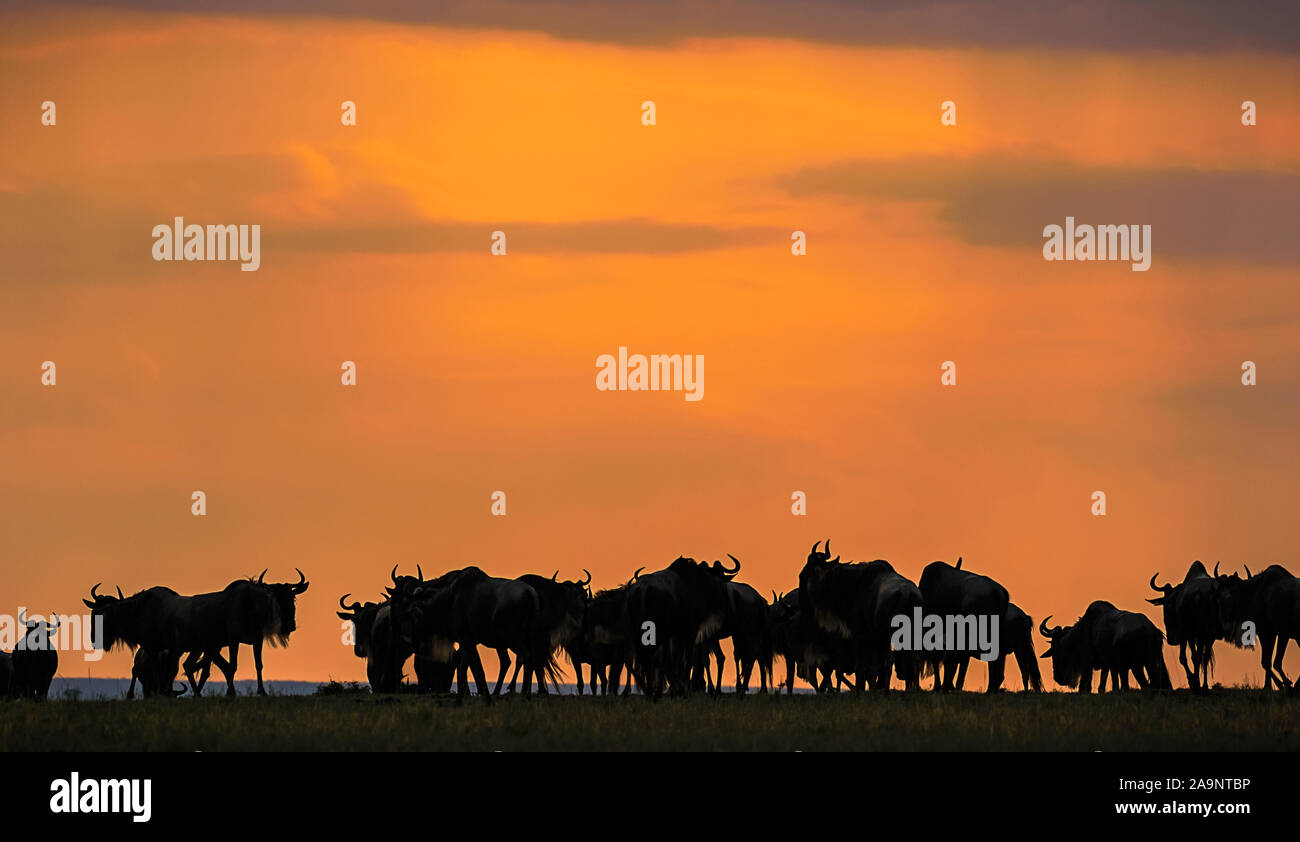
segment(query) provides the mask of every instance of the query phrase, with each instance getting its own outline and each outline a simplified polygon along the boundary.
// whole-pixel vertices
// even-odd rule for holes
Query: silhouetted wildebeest
[[[50,685],[58,667],[58,655],[54,637],[59,625],[57,615],[51,614],[54,619],[53,624],[42,620],[32,620],[20,612],[18,621],[25,629],[24,635],[17,643],[11,656],[12,674],[10,689],[11,694],[22,697],[32,696],[43,699],[47,697]]]
[[[818,551],[816,542],[799,576],[800,604],[805,621],[852,642],[856,675],[855,690],[860,691],[869,686],[888,693],[892,673],[895,667],[909,690],[919,686],[921,659],[915,651],[891,651],[892,623],[895,616],[915,617],[914,609],[923,608],[923,599],[918,586],[899,574],[887,561],[877,560],[866,563],[841,563],[838,556],[831,558],[828,539],[826,551]]]
[[[558,581],[558,570],[549,578],[533,574],[524,574],[517,579],[531,586],[536,591],[541,602],[541,613],[539,621],[550,642],[552,654],[576,641],[581,632],[588,599],[587,587],[591,580],[591,573],[585,570],[586,578],[580,581]],[[516,662],[509,686],[510,692],[515,692],[516,683],[522,664]],[[505,655],[504,663],[509,664],[507,653],[499,652],[499,657]],[[493,693],[500,693],[499,681]],[[543,686],[539,691],[546,692]]]
[[[180,668],[181,653],[165,650],[155,653],[141,646],[136,651],[132,666],[131,679],[126,698],[133,699],[136,682],[140,684],[143,696],[147,698],[160,695],[170,697],[183,695],[187,688],[183,685],[175,685],[174,681]]]
[[[222,670],[227,680],[227,695],[235,695],[234,679],[237,669],[239,644],[247,644],[252,647],[257,681],[257,695],[264,695],[262,650],[264,642],[269,641],[274,646],[286,646],[291,633],[296,629],[296,597],[308,589],[309,584],[301,570],[297,570],[299,581],[295,583],[266,583],[264,570],[257,579],[236,580],[220,592],[193,596],[188,620],[192,625],[191,633],[197,638],[213,641],[201,650],[192,650],[184,665],[187,675],[192,674],[194,667],[202,666],[203,673],[195,688],[195,695],[200,694],[210,671],[208,664],[224,645],[229,647],[228,670]]]
[[[416,591],[410,604],[400,614],[409,618],[413,639],[423,648],[425,640],[435,660],[448,660],[454,644],[460,648],[460,656],[457,668],[458,694],[462,699],[468,692],[467,670],[472,670],[481,695],[491,702],[477,648],[480,644],[496,650],[509,649],[524,665],[524,694],[531,694],[531,676],[537,673],[539,688],[545,693],[545,680],[555,681],[556,669],[549,631],[543,624],[541,599],[531,586],[517,580],[493,578],[475,566],[448,574],[448,586],[429,589],[427,585]]]
[[[667,688],[675,695],[688,694],[692,666],[699,662],[697,645],[709,639],[723,623],[729,604],[726,583],[740,570],[740,563],[729,569],[717,561],[713,565],[679,556],[665,569],[641,576],[628,587],[625,604],[625,634],[633,649],[633,664],[643,691],[653,698],[660,698]]]
[[[565,648],[576,670],[578,693],[582,693],[583,685],[582,664],[590,665],[590,685],[594,696],[598,689],[603,695],[616,694],[620,686],[622,673],[626,667],[629,675],[623,692],[626,696],[632,685],[631,644],[627,637],[625,618],[625,605],[628,588],[639,575],[639,570],[627,584],[596,592],[588,603],[581,632],[578,638]]]
[[[1146,600],[1152,604],[1162,606],[1167,643],[1179,646],[1179,661],[1185,671],[1189,687],[1195,691],[1208,689],[1210,672],[1213,662],[1213,644],[1224,635],[1219,614],[1218,583],[1207,571],[1200,561],[1196,560],[1190,566],[1182,583],[1176,586],[1156,584],[1157,572],[1150,580],[1151,589],[1162,592],[1162,597]],[[1191,667],[1188,663],[1187,650],[1191,647]]]
[[[934,689],[948,691],[955,689],[960,690],[963,686],[970,659],[980,655],[972,640],[960,641],[946,637],[958,618],[990,618],[985,622],[999,622],[1006,612],[1010,600],[1006,588],[989,577],[961,569],[962,561],[959,557],[955,566],[937,560],[924,568],[919,584],[926,614],[942,618],[945,637],[943,651],[925,652],[924,660],[935,675]],[[1002,678],[995,682],[991,671],[986,692],[996,692]]]
[[[1172,689],[1163,654],[1164,637],[1146,615],[1117,609],[1113,604],[1100,600],[1092,603],[1073,626],[1048,628],[1046,617],[1039,627],[1040,634],[1051,643],[1041,658],[1052,658],[1054,679],[1058,685],[1078,688],[1082,692],[1091,692],[1092,672],[1100,669],[1099,692],[1104,692],[1107,675],[1111,676],[1112,690],[1128,689],[1128,672],[1132,672],[1140,688]]]
[[[786,666],[786,676],[783,682],[788,693],[793,693],[794,678],[798,676],[820,693],[830,691],[834,679],[840,687],[854,683],[846,678],[855,670],[853,648],[850,642],[836,634],[830,634],[812,622],[805,620],[799,602],[799,591],[795,589],[782,596],[773,592],[774,600],[770,611],[774,654],[782,657]]]
[[[1043,690],[1042,680],[1034,645],[1032,618],[1013,603],[1009,603],[1002,618],[999,637],[1000,644],[998,657],[989,663],[989,681],[990,691],[999,690],[1004,680],[1007,657],[1014,654],[1021,676],[1023,689],[1038,692]]]
[[[1247,579],[1242,579],[1238,574],[1218,575],[1220,618],[1224,637],[1235,646],[1242,647],[1245,622],[1252,623],[1261,651],[1261,663],[1265,674],[1264,689],[1270,689],[1275,681],[1279,689],[1294,688],[1283,670],[1284,654],[1289,640],[1300,640],[1300,581],[1281,565],[1272,565],[1254,576],[1246,567]]]
[[[92,619],[102,617],[104,633],[100,645],[109,650],[121,644],[133,649],[142,646],[154,652],[168,651],[189,653],[182,665],[194,696],[200,695],[202,684],[195,679],[200,668],[206,681],[210,664],[216,664],[226,677],[228,695],[235,695],[234,678],[237,667],[238,646],[243,642],[253,646],[260,695],[265,693],[262,681],[262,643],[285,644],[296,626],[295,597],[306,590],[309,584],[300,570],[298,583],[265,583],[265,572],[256,580],[240,580],[217,592],[184,597],[167,587],[153,587],[124,598],[119,587],[117,597],[97,594],[98,584],[91,589],[91,599],[82,600],[92,611]],[[230,661],[224,660],[219,650],[230,647]]]
[[[386,659],[381,657],[373,643],[373,631],[378,612],[387,604],[375,602],[362,603],[358,601],[346,602],[351,593],[341,596],[339,602],[342,611],[336,612],[338,617],[353,624],[353,647],[354,655],[367,661],[367,678],[373,692],[386,692],[382,686],[386,680],[385,666],[391,658]]]
[[[770,607],[764,597],[750,585],[733,581],[727,581],[728,608],[721,626],[706,644],[707,651],[713,653],[717,666],[717,679],[714,692],[720,692],[725,658],[718,641],[731,638],[736,671],[735,693],[742,695],[747,692],[753,669],[758,668],[762,692],[767,692],[774,656],[770,611]],[[735,557],[727,554],[738,566],[739,562]]]

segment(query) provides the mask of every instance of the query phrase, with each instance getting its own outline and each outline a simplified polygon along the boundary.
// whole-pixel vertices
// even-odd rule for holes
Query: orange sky
[[[926,562],[952,559],[999,579],[1029,614],[1071,620],[1099,597],[1161,619],[1144,600],[1152,572],[1180,580],[1191,560],[1296,568],[1300,400],[1295,187],[1300,170],[1300,60],[1266,52],[1104,52],[837,44],[765,37],[685,38],[650,46],[479,28],[309,18],[185,16],[69,10],[0,14],[0,533],[7,538],[0,610],[74,611],[93,582],[205,592],[269,566],[275,579],[309,574],[290,651],[267,652],[268,679],[364,678],[333,612],[343,591],[373,599],[394,563],[431,572],[476,563],[497,576],[590,570],[603,587],[682,555],[741,558],[743,578],[763,591],[791,589],[812,542],[830,536],[845,560],[887,559],[915,581]],[[1144,274],[1123,263],[1045,263],[1039,232],[1077,206],[1080,221],[1153,224],[1154,259]],[[637,352],[705,355],[705,400],[687,403],[680,394],[597,392],[594,360],[624,345]],[[152,227],[180,215],[190,222],[261,224],[261,268],[151,260]],[[1216,680],[1260,683],[1256,655],[1221,648]],[[89,665],[95,676],[127,674],[126,654]],[[1241,100],[1258,102],[1259,126],[1240,125]],[[959,386],[939,386],[942,361],[958,363]],[[1240,386],[1241,361],[1258,363],[1259,386]],[[341,361],[358,362],[357,387],[339,385]],[[489,255],[490,232],[507,232],[508,256]],[[489,494],[505,490],[509,515],[491,517]],[[957,102],[958,126],[940,126],[941,101]],[[40,385],[41,361],[58,363],[58,386]],[[357,102],[358,126],[340,125],[341,101]],[[84,676],[88,664],[67,654],[59,674]],[[808,233],[808,256],[789,254],[794,229]],[[208,516],[189,514],[194,489],[208,493]],[[1108,493],[1108,516],[1090,515],[1092,491]],[[807,517],[790,515],[793,490],[808,493]],[[57,127],[40,125],[42,101],[57,103]],[[658,126],[640,125],[644,99],[656,101]]]

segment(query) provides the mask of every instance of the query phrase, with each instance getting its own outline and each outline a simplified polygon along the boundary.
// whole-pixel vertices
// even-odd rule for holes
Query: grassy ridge
[[[667,699],[655,704],[643,698],[503,697],[489,708],[477,698],[460,707],[451,699],[414,696],[376,697],[367,693],[257,698],[154,699],[131,701],[16,701],[0,704],[0,751],[104,750],[237,751],[266,750],[580,750],[978,750],[1300,750],[1300,701],[1275,692],[1224,689],[1202,698],[1186,692],[1151,694],[1137,692],[1084,696],[1069,694],[915,694],[721,698]]]

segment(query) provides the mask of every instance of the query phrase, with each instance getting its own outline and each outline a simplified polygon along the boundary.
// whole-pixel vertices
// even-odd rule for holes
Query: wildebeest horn
[[[592,580],[592,576],[588,570],[584,569],[582,571],[586,574],[586,578],[581,584],[585,586],[590,584]]]
[[[349,592],[340,597],[339,602],[341,608],[350,611],[356,611],[362,609],[362,604],[358,601],[351,604],[346,603],[346,599],[351,596]]]
[[[775,589],[772,590],[773,596],[773,604],[775,604],[779,601],[779,597]]]
[[[1251,572],[1250,571],[1248,565],[1243,565],[1244,568],[1246,573],[1247,578],[1251,578],[1252,576]]]
[[[259,576],[257,580],[259,584],[264,584],[264,578],[269,568],[263,570]]]
[[[1049,639],[1053,638],[1059,631],[1059,627],[1050,630],[1047,625],[1047,621],[1054,615],[1049,615],[1040,622],[1039,632],[1042,636]]]
[[[116,586],[117,593],[118,595],[118,599],[120,600],[124,599],[120,586]]]
[[[820,539],[815,542],[813,546],[810,555],[814,555],[818,553],[818,547],[821,543]]]
[[[728,553],[729,556],[735,564],[734,568],[730,570],[723,569],[724,575],[733,576],[739,572],[741,565],[740,561],[735,556]]]
[[[53,618],[54,622],[52,623],[46,622],[47,633],[53,634],[59,627],[60,623],[57,613],[50,613],[48,616]]]
[[[828,538],[825,543],[824,551],[827,556],[829,556],[831,552],[830,547],[830,539]]]
[[[299,568],[295,568],[300,577],[299,582],[291,586],[293,594],[302,594],[307,588],[309,583],[307,581],[305,576]]]
[[[27,620],[25,616],[27,610],[23,607],[20,607],[18,613],[18,621],[19,625],[23,626],[27,626]]]
[[[398,567],[396,563],[390,573],[390,577],[395,585],[397,583],[396,574]]]
[[[1154,590],[1163,592],[1167,594],[1174,588],[1168,584],[1162,586],[1157,584],[1156,580],[1158,572],[1152,576],[1150,582],[1150,587]]]
[[[553,583],[558,581],[558,569],[553,573],[552,579]]]
[[[420,581],[424,581],[422,572],[422,568],[417,562],[417,576]]]
[[[642,566],[635,571],[633,576],[630,581],[635,582],[638,578],[641,573],[646,567]]]
[[[1220,563],[1221,562],[1217,561],[1216,562],[1214,570],[1214,576],[1217,577],[1219,576],[1219,569]]]

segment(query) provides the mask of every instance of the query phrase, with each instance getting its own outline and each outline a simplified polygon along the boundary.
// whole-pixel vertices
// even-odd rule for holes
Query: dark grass
[[[978,694],[805,695],[672,699],[564,697],[502,697],[489,707],[476,697],[459,706],[454,699],[406,695],[385,697],[350,691],[305,696],[83,701],[0,701],[0,751],[186,751],[435,750],[656,751],[660,750],[805,751],[1027,750],[1110,751],[1188,750],[1259,751],[1300,749],[1300,699],[1258,690],[1222,689],[1208,695],[1136,692],[1084,696],[1063,693],[982,695]]]

